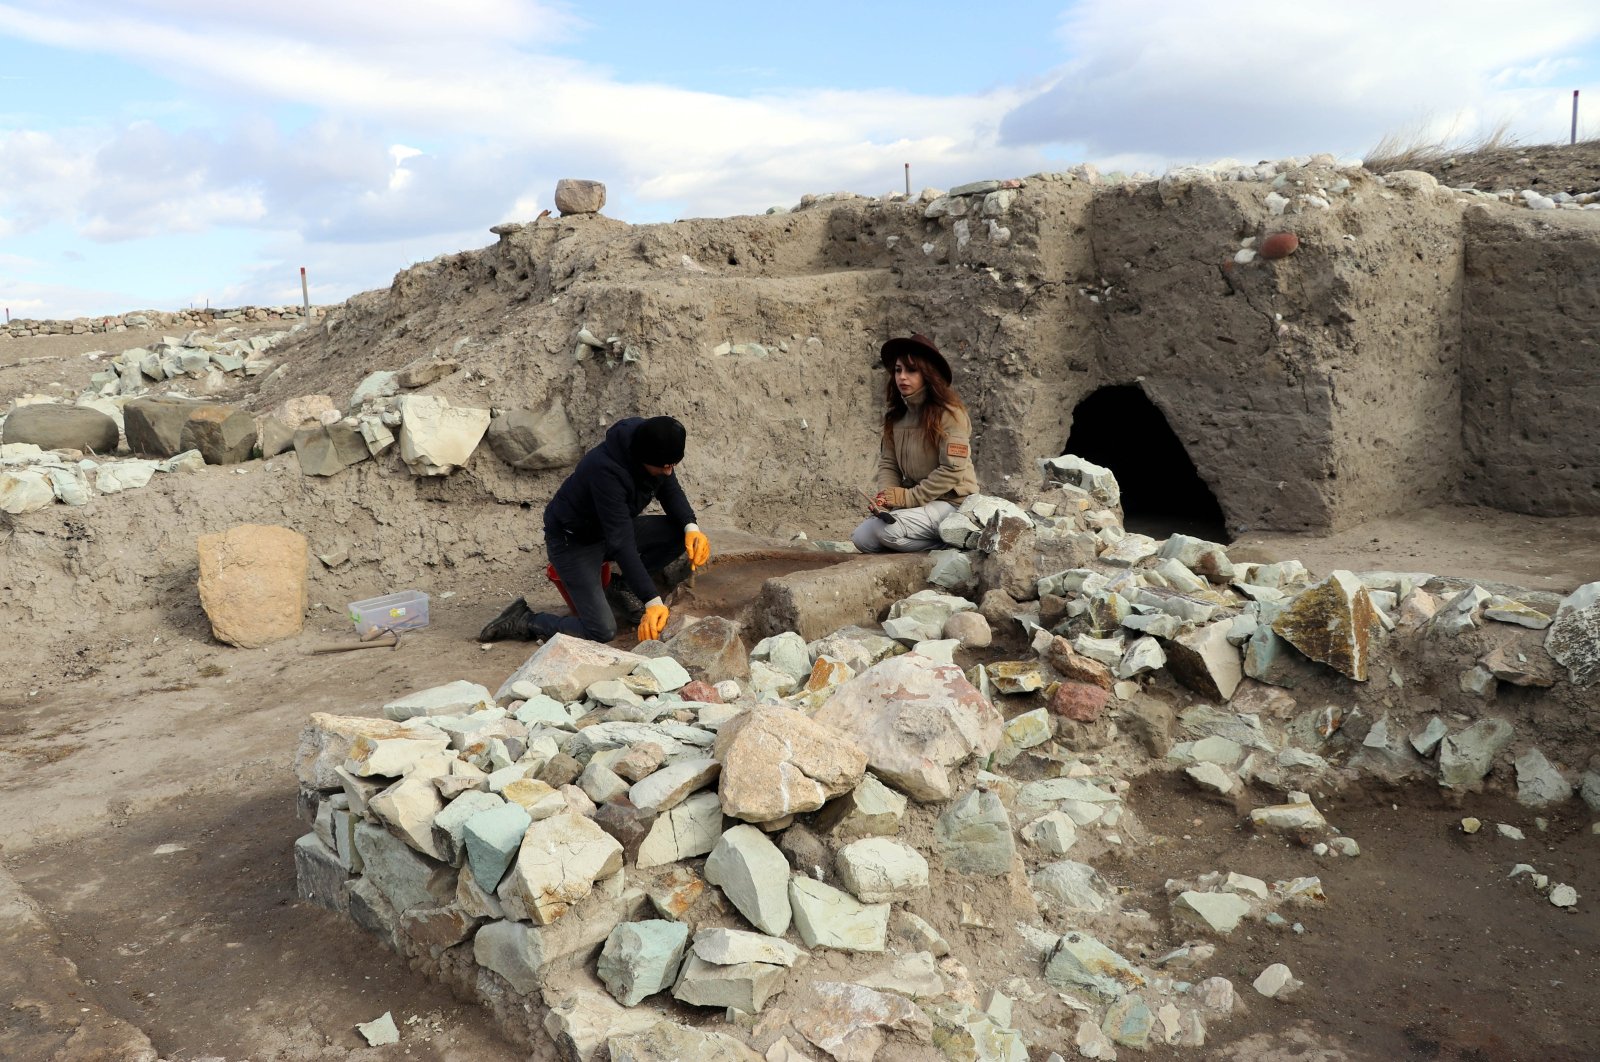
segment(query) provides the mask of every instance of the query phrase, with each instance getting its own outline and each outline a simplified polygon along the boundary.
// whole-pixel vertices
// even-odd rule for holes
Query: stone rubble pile
[[[273,365],[263,354],[292,332],[286,331],[239,338],[213,337],[200,332],[123,352],[110,359],[110,368],[93,374],[89,388],[72,403],[42,396],[24,396],[0,421],[0,510],[17,515],[54,504],[85,505],[93,494],[109,494],[146,485],[157,472],[192,471],[204,464],[235,464],[249,459],[255,451],[256,432],[250,415],[232,405],[187,397],[177,390],[151,396],[150,385],[173,380],[196,382],[206,393],[223,389],[228,375],[257,375]],[[124,451],[149,457],[119,458]],[[91,352],[84,357],[98,361],[101,352]]]
[[[1553,883],[1548,875],[1540,873],[1530,864],[1518,863],[1510,870],[1508,877],[1517,878],[1526,875],[1530,883],[1536,891],[1546,895],[1550,903],[1558,908],[1569,909],[1575,907],[1578,899],[1578,893],[1572,886],[1562,883]]]
[[[828,1058],[868,1061],[885,1047],[953,1060],[1023,1060],[1049,1051],[1107,1060],[1154,1044],[1198,1048],[1236,1006],[1238,986],[1206,970],[1218,945],[1245,922],[1282,930],[1288,945],[1331,903],[1317,868],[1361,853],[1309,797],[1367,771],[1385,777],[1429,774],[1448,787],[1512,777],[1529,807],[1583,797],[1600,806],[1600,773],[1578,782],[1531,745],[1508,763],[1516,724],[1495,715],[1414,721],[1325,703],[1301,708],[1292,694],[1399,677],[1391,642],[1503,634],[1484,692],[1535,671],[1555,682],[1589,682],[1599,640],[1594,583],[1553,606],[1467,586],[1447,593],[1426,573],[1336,573],[1315,582],[1299,563],[1233,563],[1224,546],[1180,535],[1159,541],[1123,530],[1114,476],[1071,455],[1041,462],[1042,484],[1021,502],[975,497],[945,523],[931,587],[892,604],[880,630],[850,627],[809,643],[790,630],[746,648],[737,626],[719,618],[681,621],[670,638],[629,652],[557,635],[496,689],[459,681],[386,703],[382,719],[312,715],[295,758],[311,830],[294,846],[301,894],[357,923],[520,1028],[530,1007],[565,1058]],[[1252,800],[1248,828],[1302,846],[1306,873],[1270,882],[1224,867],[1167,882],[1158,912],[1096,868],[1110,851],[1154,840],[1128,804],[1134,785],[1151,768],[1184,773],[1202,791]],[[988,644],[996,627],[1023,632],[1032,654],[961,670],[953,653]],[[1280,962],[1259,971],[1253,991],[1292,1007],[1299,980]],[[1530,666],[1552,637],[1565,662],[1544,672]],[[1551,903],[1576,904],[1575,889],[1551,885]]]
[[[230,339],[215,338],[197,330],[180,339],[169,336],[149,347],[134,347],[111,356],[108,368],[92,374],[88,394],[104,397],[141,395],[149,392],[151,384],[182,378],[192,381],[205,393],[213,393],[225,387],[224,376],[259,376],[272,368],[272,362],[262,355],[276,343],[291,333],[287,331]],[[92,352],[87,358],[97,360]]]
[[[74,459],[52,451],[43,451],[30,443],[0,445],[0,510],[14,515],[39,510],[57,502],[74,506],[86,505],[94,493],[109,494],[144,486],[158,473],[180,473],[196,471],[206,463],[199,450],[187,450],[162,461],[134,459],[102,462],[86,458]]]
[[[204,464],[231,465],[293,451],[302,474],[328,477],[395,447],[402,463],[417,476],[447,476],[468,461],[484,438],[499,458],[520,470],[568,467],[581,456],[581,445],[558,397],[537,410],[499,410],[455,406],[439,396],[406,393],[458,372],[459,364],[435,353],[396,371],[375,371],[361,381],[343,410],[326,395],[300,396],[258,415],[231,404],[172,392],[149,394],[150,385],[170,379],[200,380],[202,391],[215,394],[227,374],[257,375],[273,365],[262,355],[290,332],[219,341],[199,333],[116,355],[109,370],[96,374],[89,389],[73,403],[28,396],[0,420],[0,510],[17,515],[57,503],[84,505],[94,493],[106,494],[146,485],[157,471],[193,470]],[[143,457],[120,457],[123,450]]]

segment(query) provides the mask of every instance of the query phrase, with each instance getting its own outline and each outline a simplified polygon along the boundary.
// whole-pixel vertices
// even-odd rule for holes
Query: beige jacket
[[[881,448],[875,483],[879,490],[886,492],[892,508],[911,508],[942,500],[958,503],[967,496],[978,493],[979,485],[972,465],[970,442],[971,430],[970,421],[964,409],[946,412],[937,448],[928,447],[920,425],[923,393],[907,396],[908,411],[892,428],[892,443]]]

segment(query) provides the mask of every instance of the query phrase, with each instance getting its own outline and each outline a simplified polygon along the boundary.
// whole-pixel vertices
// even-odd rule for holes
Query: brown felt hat
[[[921,334],[914,334],[908,337],[891,338],[881,348],[880,359],[885,368],[892,372],[895,360],[902,355],[916,355],[933,367],[943,378],[948,385],[954,381],[949,363],[929,338]]]

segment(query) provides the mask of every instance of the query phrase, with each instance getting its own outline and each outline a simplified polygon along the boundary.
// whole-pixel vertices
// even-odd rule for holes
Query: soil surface
[[[1321,878],[1327,904],[1281,909],[1290,924],[1279,928],[1248,920],[1221,943],[1206,973],[1227,976],[1242,993],[1246,1014],[1215,1029],[1219,1058],[1244,1058],[1253,1033],[1269,1041],[1288,1022],[1304,1020],[1319,1033],[1327,1058],[1501,1062],[1537,1058],[1575,1062],[1600,1056],[1600,1020],[1592,971],[1600,941],[1600,917],[1592,910],[1555,908],[1528,880],[1508,876],[1514,864],[1525,863],[1588,896],[1600,885],[1590,822],[1573,803],[1566,812],[1538,814],[1504,797],[1480,795],[1459,799],[1435,787],[1356,790],[1318,801],[1331,824],[1360,844],[1359,857],[1315,856],[1309,848],[1278,836],[1253,834],[1234,802],[1203,798],[1174,776],[1150,775],[1133,789],[1132,806],[1154,837],[1151,846],[1126,849],[1096,864],[1102,875],[1144,899],[1148,911],[1168,911],[1164,880],[1228,870],[1271,882],[1311,874]],[[1283,1003],[1260,998],[1248,987],[1262,968],[1282,961],[1307,986]],[[1516,842],[1495,833],[1498,822],[1518,826],[1527,838]],[[1459,823],[1470,814],[1485,823],[1477,834],[1464,834]],[[1256,805],[1273,795],[1255,794]]]
[[[263,651],[220,647],[200,630],[167,635],[160,644],[105,647],[93,678],[0,706],[4,866],[39,904],[100,1005],[145,1032],[164,1057],[295,1060],[393,1057],[366,1047],[353,1026],[390,1011],[400,1025],[406,1057],[425,1060],[522,1058],[481,1010],[462,1005],[349,923],[296,897],[291,845],[307,826],[297,818],[290,758],[307,713],[373,714],[393,696],[460,677],[494,686],[526,657],[529,645],[503,642],[483,649],[472,639],[498,600],[464,593],[434,603],[430,628],[407,635],[399,648],[308,656],[311,647],[353,639],[338,616]],[[1298,914],[1304,934],[1247,922],[1203,972],[1229,977],[1241,992],[1243,1014],[1212,1026],[1206,1057],[1483,1060],[1592,1058],[1600,1049],[1600,994],[1590,974],[1600,939],[1600,919],[1586,898],[1600,895],[1593,836],[1575,804],[1541,831],[1529,810],[1493,796],[1470,797],[1457,806],[1433,789],[1354,794],[1326,803],[1328,819],[1362,846],[1360,858],[1317,858],[1304,846],[1250,834],[1235,803],[1206,800],[1168,776],[1152,773],[1134,784],[1132,806],[1152,840],[1095,861],[1104,876],[1165,913],[1165,881],[1226,869],[1272,880],[1317,873],[1330,901]],[[697,576],[693,611],[712,614],[751,597],[783,563],[760,553],[748,566],[731,559]],[[1276,960],[1285,962],[1308,987],[1285,1004],[1249,996],[1254,975]],[[1583,898],[1575,911],[1560,911],[1508,870],[1519,861],[1576,887]],[[1520,826],[1529,840],[1512,843],[1492,833],[1497,821]],[[1468,813],[1490,825],[1470,838],[1457,825]],[[1168,925],[1162,949],[1186,939],[1184,928]],[[1020,656],[1020,646],[1002,645],[988,659]],[[549,589],[534,605],[558,606]],[[1034,706],[1005,702],[1008,715]],[[1172,1049],[1150,1057],[1195,1057]]]
[[[1419,572],[1566,593],[1600,575],[1600,517],[1543,518],[1474,506],[1442,505],[1366,522],[1330,535],[1320,536],[1251,532],[1229,545],[1229,554],[1245,560],[1254,549],[1277,559],[1296,558],[1318,574],[1340,569],[1357,571],[1378,569]]]
[[[1423,170],[1450,187],[1470,187],[1485,191],[1533,189],[1547,195],[1562,191],[1575,195],[1600,189],[1600,141],[1585,141],[1574,145],[1565,144],[1516,146],[1480,152],[1451,153],[1440,151],[1410,167]]]

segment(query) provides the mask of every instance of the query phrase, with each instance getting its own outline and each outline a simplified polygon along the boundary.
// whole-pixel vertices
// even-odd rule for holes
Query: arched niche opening
[[[1064,451],[1110,468],[1119,482],[1126,529],[1160,539],[1177,532],[1220,543],[1230,542],[1223,511],[1163,414],[1138,386],[1122,385],[1101,388],[1083,399],[1073,411],[1072,426]]]

